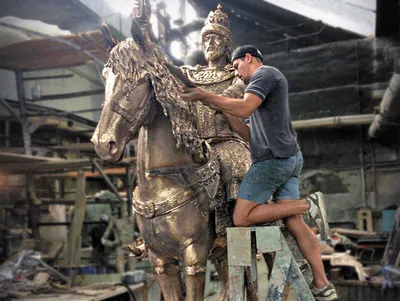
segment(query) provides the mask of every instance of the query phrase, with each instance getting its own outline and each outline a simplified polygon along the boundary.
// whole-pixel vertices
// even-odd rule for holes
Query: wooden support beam
[[[72,220],[72,224],[69,230],[67,253],[66,255],[67,259],[67,262],[70,267],[77,267],[80,263],[81,236],[85,213],[86,209],[85,180],[85,176],[83,172],[80,172],[77,179],[76,196],[74,215]]]

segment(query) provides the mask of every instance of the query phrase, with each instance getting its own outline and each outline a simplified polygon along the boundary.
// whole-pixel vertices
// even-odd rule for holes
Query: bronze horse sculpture
[[[140,31],[135,36],[119,43],[109,38],[110,58],[102,72],[106,80],[105,101],[100,119],[92,139],[97,153],[103,160],[117,162],[122,158],[126,144],[138,134],[137,171],[137,186],[134,192],[133,203],[139,228],[149,249],[149,258],[166,301],[183,300],[182,283],[178,263],[184,266],[187,301],[199,301],[204,299],[205,267],[215,238],[214,221],[211,203],[216,194],[222,178],[220,163],[215,153],[206,142],[199,138],[192,104],[182,101],[179,97],[179,88],[183,84],[171,74],[167,66],[172,63],[160,47],[152,42],[148,34]],[[227,260],[223,258],[215,262],[221,281],[221,300],[227,301],[229,297]],[[244,160],[250,161],[249,152],[243,155]]]

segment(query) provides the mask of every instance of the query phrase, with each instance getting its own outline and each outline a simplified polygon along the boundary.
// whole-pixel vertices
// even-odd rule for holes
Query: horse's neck
[[[193,164],[190,156],[183,151],[176,148],[176,140],[172,132],[172,126],[170,120],[161,113],[155,119],[152,124],[142,127],[139,133],[138,142],[138,147],[137,162],[139,187],[144,190],[153,191],[168,186],[174,186],[174,183],[164,177],[146,178],[146,171],[153,168],[190,165]]]

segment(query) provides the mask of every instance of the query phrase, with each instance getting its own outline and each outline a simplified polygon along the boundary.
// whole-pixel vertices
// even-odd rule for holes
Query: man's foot
[[[338,300],[337,294],[334,286],[330,283],[328,285],[321,288],[317,288],[315,287],[311,288],[311,291],[316,301],[331,301]]]
[[[310,208],[308,210],[311,218],[317,225],[319,229],[321,238],[323,240],[327,240],[329,236],[329,226],[328,226],[326,213],[324,200],[323,195],[321,192],[316,192],[314,193],[309,195],[306,199],[309,203],[310,204]]]

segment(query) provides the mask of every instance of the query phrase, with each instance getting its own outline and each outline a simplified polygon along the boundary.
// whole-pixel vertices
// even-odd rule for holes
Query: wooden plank
[[[14,173],[22,173],[30,171],[33,172],[37,172],[46,170],[73,169],[79,169],[85,167],[91,166],[92,162],[88,159],[78,159],[76,160],[61,160],[45,162],[37,162],[15,163],[8,163],[0,164],[0,170],[9,172]]]
[[[46,162],[53,161],[51,162],[63,161],[67,161],[62,159],[57,158],[53,158],[38,156],[27,155],[8,152],[0,151],[0,163],[13,161],[14,162]]]
[[[59,173],[55,174],[47,173],[39,174],[43,177],[52,176],[50,177],[61,178],[75,178],[79,175],[77,171],[71,171],[69,172]],[[109,168],[103,170],[105,174],[110,175],[125,175],[126,173],[126,169],[124,168]],[[86,178],[102,178],[101,174],[97,171],[94,172],[90,171],[86,171],[85,174]]]

